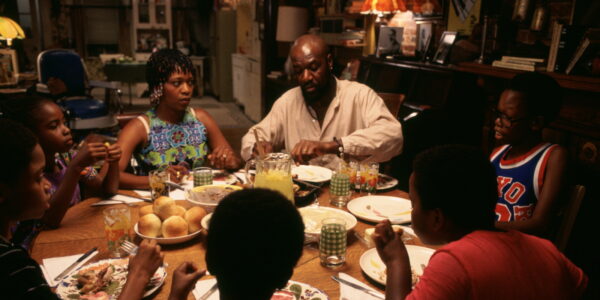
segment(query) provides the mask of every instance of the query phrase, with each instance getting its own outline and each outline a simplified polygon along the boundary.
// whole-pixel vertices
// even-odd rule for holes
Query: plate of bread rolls
[[[190,205],[185,201],[176,201],[167,196],[162,196],[155,200],[153,204],[141,207],[139,212],[140,216],[138,222],[134,226],[134,230],[137,235],[144,239],[151,239],[155,240],[160,244],[174,244],[188,241],[200,234],[202,229],[201,222],[207,213],[203,207]]]

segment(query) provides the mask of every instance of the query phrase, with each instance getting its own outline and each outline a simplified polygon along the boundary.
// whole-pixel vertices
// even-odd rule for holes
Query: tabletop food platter
[[[127,278],[128,270],[128,258],[121,258],[117,259],[107,259],[103,260],[83,266],[77,271],[68,276],[59,283],[56,290],[57,295],[62,299],[83,299],[82,297],[89,295],[96,295],[99,293],[106,293],[108,299],[117,299],[121,292]],[[144,293],[144,297],[150,296],[163,284],[167,275],[165,267],[161,266],[157,270],[146,287]]]

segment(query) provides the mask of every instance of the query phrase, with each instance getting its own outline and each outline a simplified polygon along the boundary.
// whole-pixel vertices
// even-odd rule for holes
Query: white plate
[[[73,299],[73,296],[69,297],[69,295],[78,294],[79,290],[77,287],[77,279],[73,277],[78,274],[80,271],[98,267],[104,264],[109,264],[117,266],[117,269],[121,269],[125,273],[119,273],[121,278],[126,278],[127,274],[128,258],[119,258],[117,259],[109,259],[101,260],[95,263],[89,264],[82,267],[77,271],[73,272],[59,283],[56,290],[58,296],[63,299]],[[161,266],[156,271],[147,287],[143,297],[147,297],[153,294],[164,282],[167,275],[165,267]],[[119,283],[118,291],[113,294],[109,294],[110,299],[117,299],[126,280],[114,281]],[[115,273],[114,278],[117,273]]]
[[[209,227],[210,220],[212,216],[213,213],[210,213],[208,214],[202,218],[201,222],[201,226],[208,231]]]
[[[323,291],[308,284],[291,280],[290,279],[284,288],[276,292],[276,294],[288,294],[290,299],[317,299],[326,300],[330,299],[328,295]],[[212,286],[216,283],[216,279],[208,279],[206,280],[198,281],[196,289],[193,294],[196,294],[199,285],[206,287]],[[219,299],[220,297],[218,288],[214,293],[207,298],[208,300]],[[204,288],[206,289],[200,290],[200,295],[208,289]]]
[[[137,222],[134,226],[134,230],[135,232],[140,238],[145,239],[154,240],[159,244],[167,245],[172,244],[182,243],[190,240],[197,236],[201,233],[201,229],[193,233],[186,235],[178,237],[164,238],[166,237],[152,237],[146,236],[142,234],[138,231],[138,226]]]
[[[301,165],[299,166],[293,166],[291,172],[293,176],[297,176],[297,178],[304,181],[315,182],[319,183],[321,182],[325,182],[330,180],[332,176],[332,171],[326,168],[318,166],[306,165]]]
[[[379,256],[375,247],[365,252],[360,258],[359,264],[363,272],[372,279],[381,284],[386,285],[386,267]],[[412,273],[420,277],[423,273],[424,266],[427,266],[430,258],[435,251],[432,249],[424,247],[412,245],[406,245],[407,251],[409,256]]]
[[[222,184],[232,185],[236,183],[237,182],[237,178],[232,174],[225,172],[222,170],[214,170],[213,168],[212,173],[213,171],[213,176],[215,176],[221,173],[225,173],[226,175],[218,179],[217,178],[213,178],[213,185],[217,185]],[[192,183],[193,185],[193,181],[192,179]]]
[[[356,216],[367,221],[378,222],[388,219],[392,219],[394,224],[407,223],[411,221],[411,215],[412,205],[410,200],[398,197],[370,195],[353,199],[347,205],[347,209]]]
[[[394,187],[398,184],[398,180],[390,176],[383,174],[379,174],[379,179],[377,185],[377,190],[385,190],[390,189]],[[385,180],[385,183],[382,182],[382,179]]]
[[[326,218],[330,218],[334,217],[343,219],[346,223],[346,228],[348,231],[354,228],[357,223],[357,219],[351,214],[342,210],[333,208],[325,207],[305,207],[298,209],[303,219],[305,226],[305,234],[315,236],[320,236],[321,224],[322,220]]]

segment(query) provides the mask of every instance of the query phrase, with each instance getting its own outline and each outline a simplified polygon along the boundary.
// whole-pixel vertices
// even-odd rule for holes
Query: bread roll
[[[197,206],[191,208],[185,213],[184,217],[188,224],[188,229],[189,233],[192,233],[197,231],[201,229],[201,220],[205,217],[207,213],[205,209],[201,207]]]
[[[178,216],[183,217],[186,211],[184,207],[174,204],[172,205],[166,205],[159,208],[159,215],[158,215],[163,221],[167,219],[172,216]]]
[[[188,234],[188,225],[186,221],[182,217],[178,216],[171,216],[163,222],[162,231],[162,235],[167,238],[172,237],[176,237],[183,236]]]
[[[140,218],[145,215],[153,213],[153,205],[148,205],[141,207],[139,211],[139,216]]]
[[[150,237],[158,237],[161,233],[161,221],[157,215],[151,213],[143,216],[139,219],[138,224],[138,231],[143,235]]]
[[[154,200],[153,207],[153,211],[156,215],[160,216],[159,211],[164,207],[175,205],[175,201],[171,198],[166,196],[162,196]]]
[[[365,240],[371,244],[372,245],[374,245],[373,237],[372,237],[375,232],[375,228],[369,228],[365,229]],[[402,227],[398,225],[392,225],[392,228],[394,232],[399,233],[400,236],[402,236],[404,231]]]

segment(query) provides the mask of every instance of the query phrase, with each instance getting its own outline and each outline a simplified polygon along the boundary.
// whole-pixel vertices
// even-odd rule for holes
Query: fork
[[[121,244],[120,249],[131,255],[135,255],[136,254],[138,250],[138,246],[133,243],[129,241],[126,240]]]

